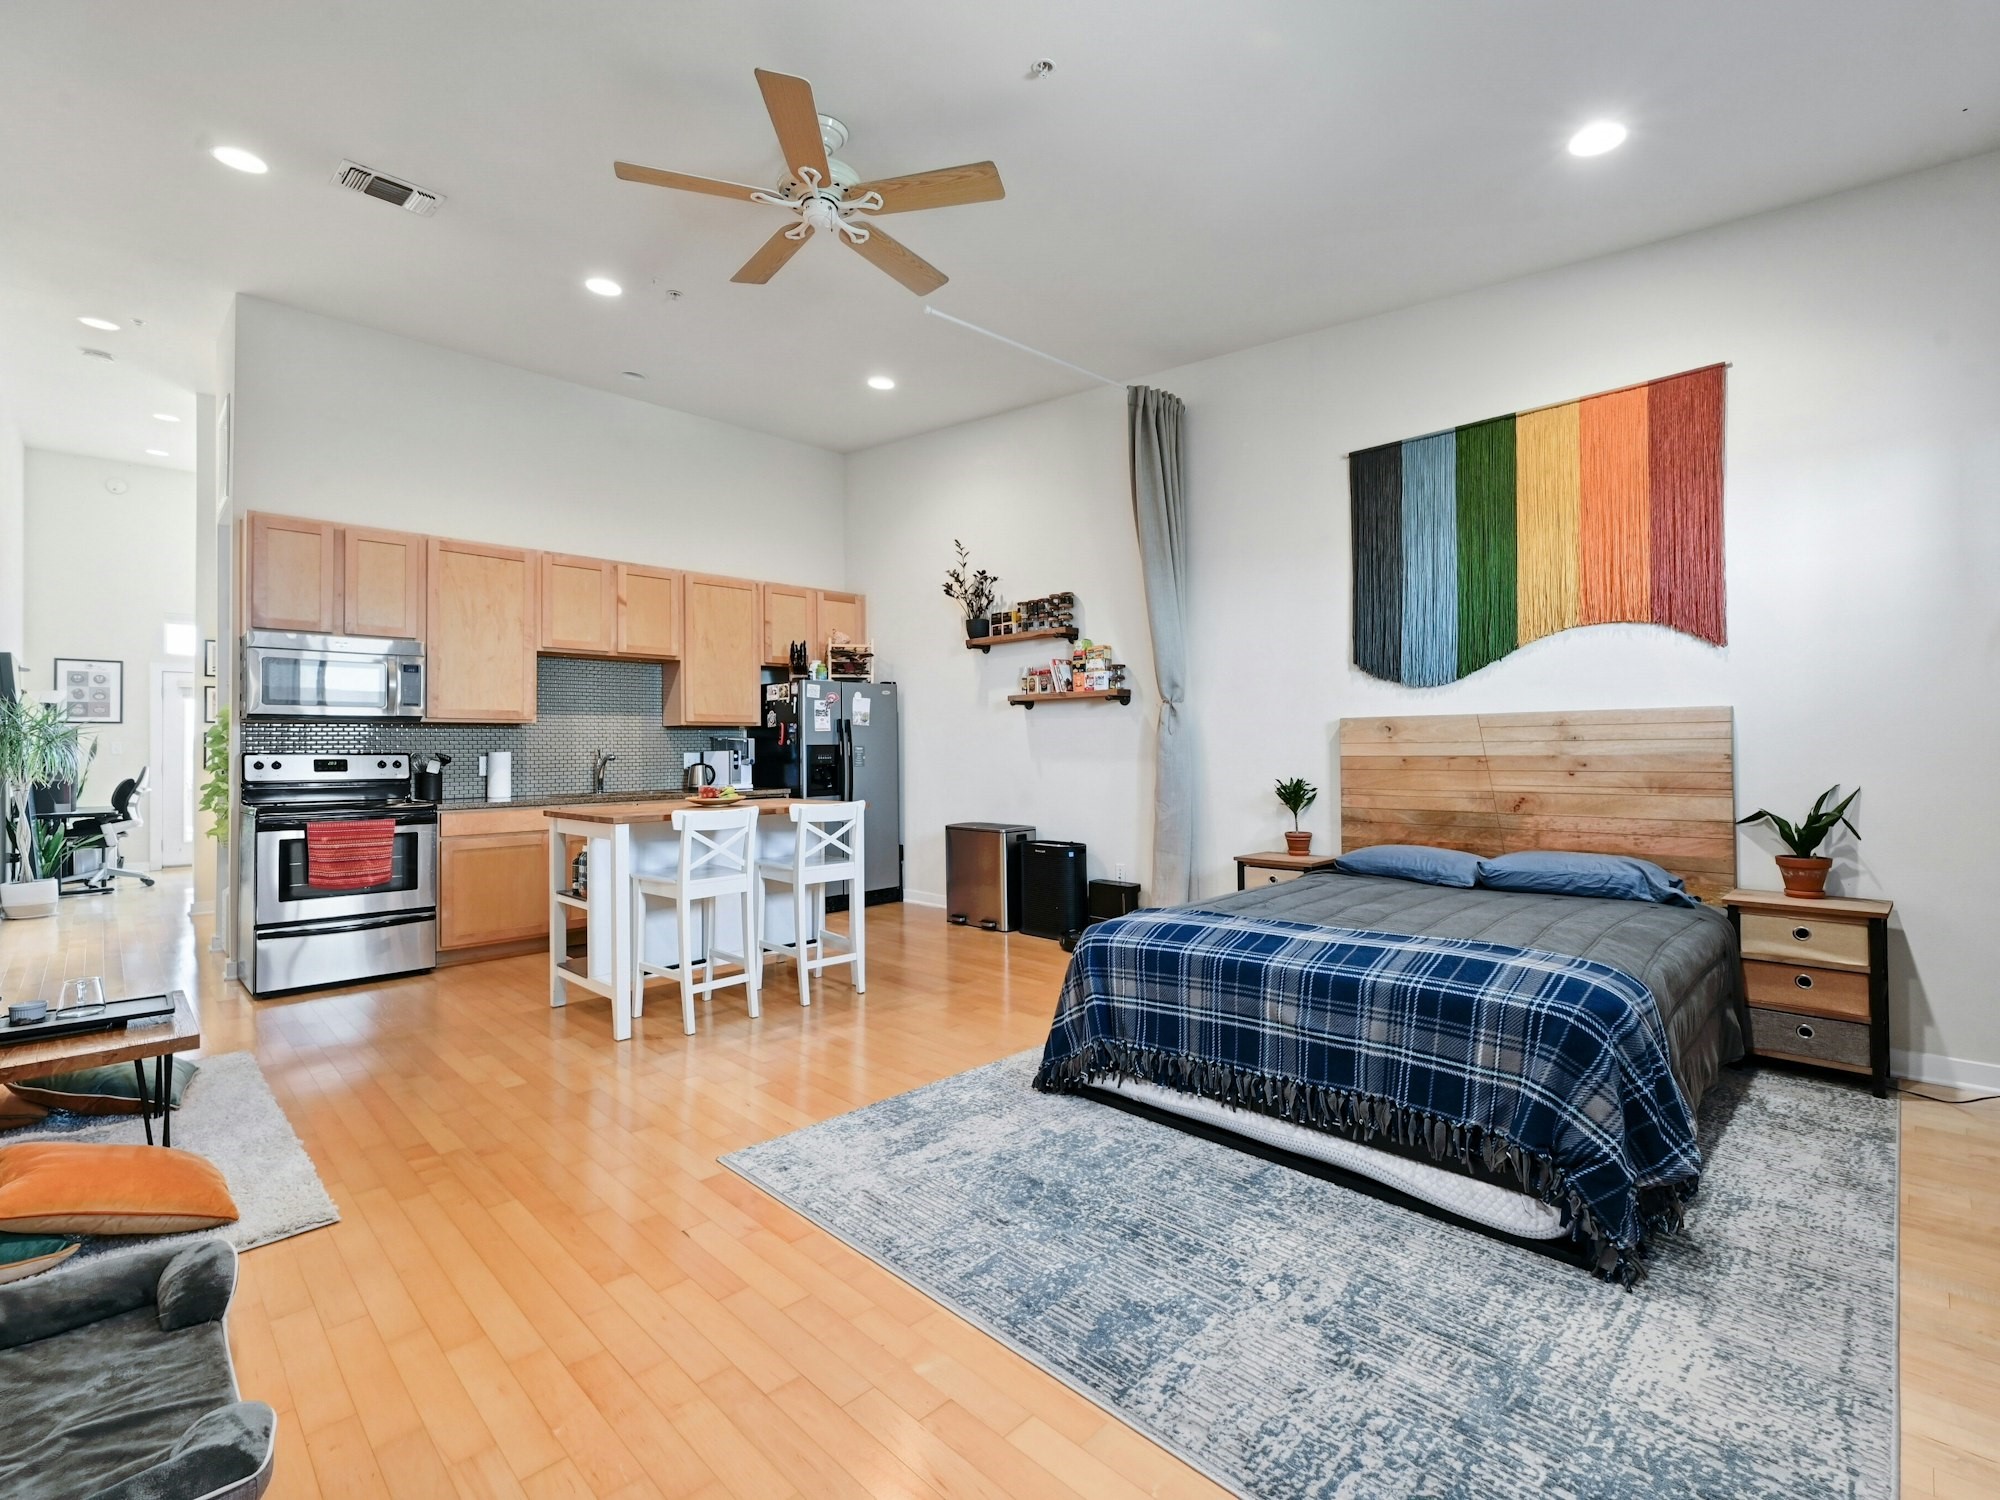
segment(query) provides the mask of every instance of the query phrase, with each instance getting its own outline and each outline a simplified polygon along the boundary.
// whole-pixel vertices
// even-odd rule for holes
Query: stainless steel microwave
[[[422,718],[425,705],[425,664],[423,643],[408,639],[351,637],[254,630],[245,635],[242,654],[242,713],[249,717],[317,717],[351,719]]]

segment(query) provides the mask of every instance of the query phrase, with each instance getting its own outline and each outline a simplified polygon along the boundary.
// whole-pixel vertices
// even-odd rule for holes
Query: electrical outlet
[[[1120,862],[1115,865],[1115,876],[1116,880],[1122,883],[1125,879],[1125,868],[1124,863]]]

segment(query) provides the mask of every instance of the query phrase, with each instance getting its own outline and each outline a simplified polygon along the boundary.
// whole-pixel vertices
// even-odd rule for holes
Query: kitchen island
[[[675,838],[671,825],[675,811],[753,805],[766,816],[785,814],[800,798],[789,796],[759,796],[725,802],[668,794],[647,798],[610,797],[548,806],[541,810],[548,823],[550,1005],[564,1007],[572,984],[610,999],[614,1040],[630,1039],[635,998],[631,887],[632,875],[646,871],[650,855]],[[569,912],[575,908],[586,912],[586,956],[582,965],[568,956]],[[575,895],[569,850],[572,839],[585,841],[586,878],[583,896]]]

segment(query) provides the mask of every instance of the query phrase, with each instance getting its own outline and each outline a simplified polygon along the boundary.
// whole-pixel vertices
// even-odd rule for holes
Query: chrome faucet
[[[603,794],[606,790],[606,784],[609,764],[618,758],[615,754],[601,750],[594,755],[591,777],[593,794]]]

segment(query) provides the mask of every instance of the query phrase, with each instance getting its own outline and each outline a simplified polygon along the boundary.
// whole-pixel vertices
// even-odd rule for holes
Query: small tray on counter
[[[108,1001],[101,1006],[51,1009],[42,1020],[27,1022],[14,1022],[8,1019],[4,1006],[0,1006],[0,1046],[168,1022],[172,1020],[175,1010],[175,994],[169,993]]]

